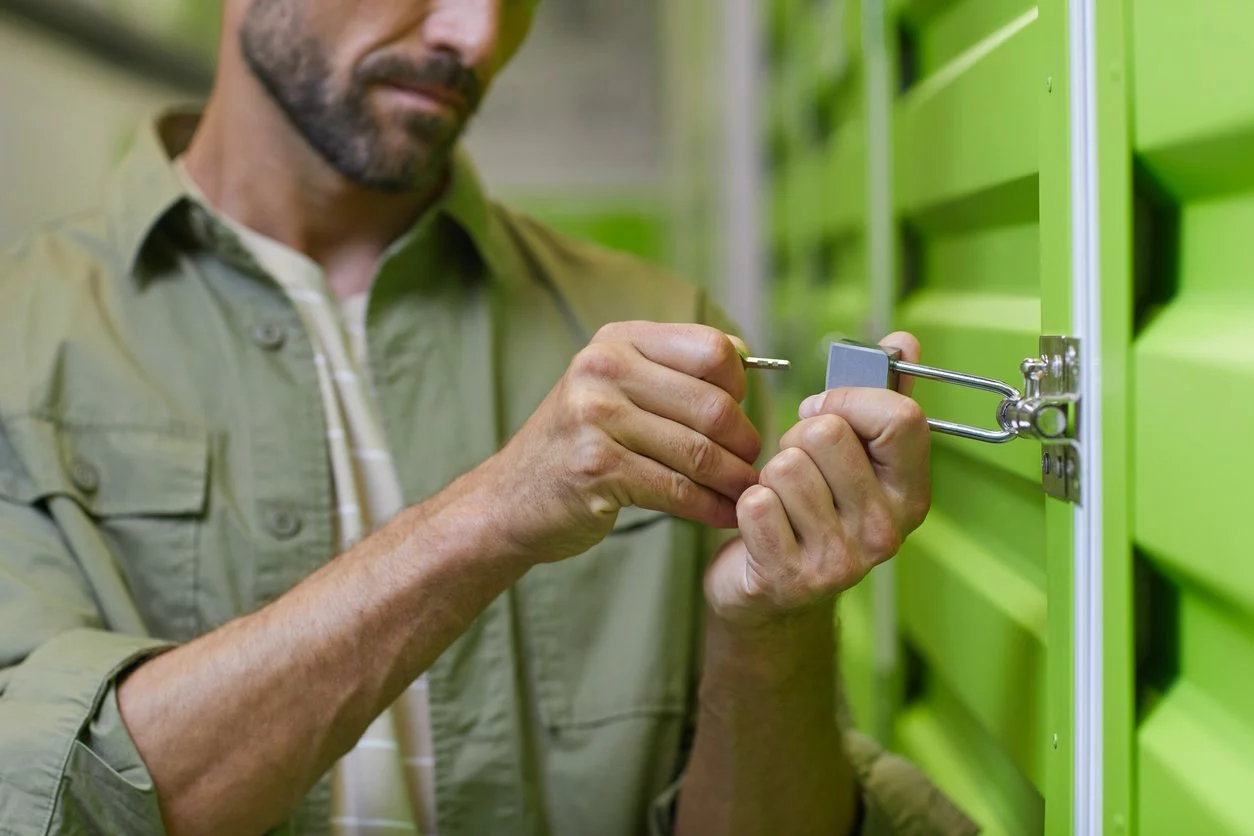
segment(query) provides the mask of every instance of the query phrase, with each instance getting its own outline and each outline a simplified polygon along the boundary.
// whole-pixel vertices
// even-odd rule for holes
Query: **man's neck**
[[[252,78],[227,79],[219,77],[217,90],[209,102],[184,160],[189,174],[216,209],[238,222],[309,257],[325,269],[331,289],[343,299],[368,289],[381,256],[396,239],[403,235],[435,200],[443,183],[425,193],[388,194],[361,188],[338,174],[305,142]]]

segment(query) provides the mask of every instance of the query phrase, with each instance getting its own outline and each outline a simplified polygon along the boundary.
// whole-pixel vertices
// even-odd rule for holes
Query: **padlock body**
[[[899,349],[886,350],[878,346],[869,345],[850,340],[844,340],[830,343],[826,379],[826,390],[851,387],[891,389],[897,390],[898,376],[891,362],[900,358]]]

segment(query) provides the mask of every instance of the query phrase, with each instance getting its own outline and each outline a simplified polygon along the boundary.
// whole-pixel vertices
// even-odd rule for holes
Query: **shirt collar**
[[[142,126],[131,148],[113,173],[106,200],[106,210],[117,250],[124,258],[127,275],[135,276],[141,259],[156,230],[171,216],[187,208],[191,199],[173,166],[173,159],[187,149],[200,118],[200,111],[183,109],[166,112]],[[444,214],[462,230],[491,272],[499,275],[500,260],[495,252],[491,209],[480,180],[468,155],[459,147],[450,160],[450,177],[445,192],[417,223],[416,228],[435,215]],[[397,242],[394,248],[404,249],[414,238],[412,231]]]

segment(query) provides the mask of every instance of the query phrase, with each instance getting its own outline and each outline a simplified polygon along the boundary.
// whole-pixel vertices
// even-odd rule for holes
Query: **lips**
[[[460,113],[467,107],[466,98],[456,91],[447,88],[434,85],[424,85],[395,79],[391,79],[386,82],[387,86],[403,91],[420,95],[445,105]]]

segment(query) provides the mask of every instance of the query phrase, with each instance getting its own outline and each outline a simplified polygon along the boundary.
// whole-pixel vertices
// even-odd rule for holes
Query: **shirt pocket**
[[[656,715],[682,715],[688,711],[695,679],[696,651],[702,608],[700,539],[697,526],[654,512],[626,508],[620,515],[613,533],[588,552],[560,563],[536,567],[519,584],[525,645],[540,721],[551,730],[597,726],[614,720]]]
[[[149,631],[164,638],[187,640],[197,633],[195,602],[197,541],[207,502],[209,443],[205,431],[181,424],[101,425],[70,424],[52,419],[28,418],[5,422],[17,469],[0,476],[0,496],[45,507],[59,526],[104,611],[106,626],[118,575]]]

